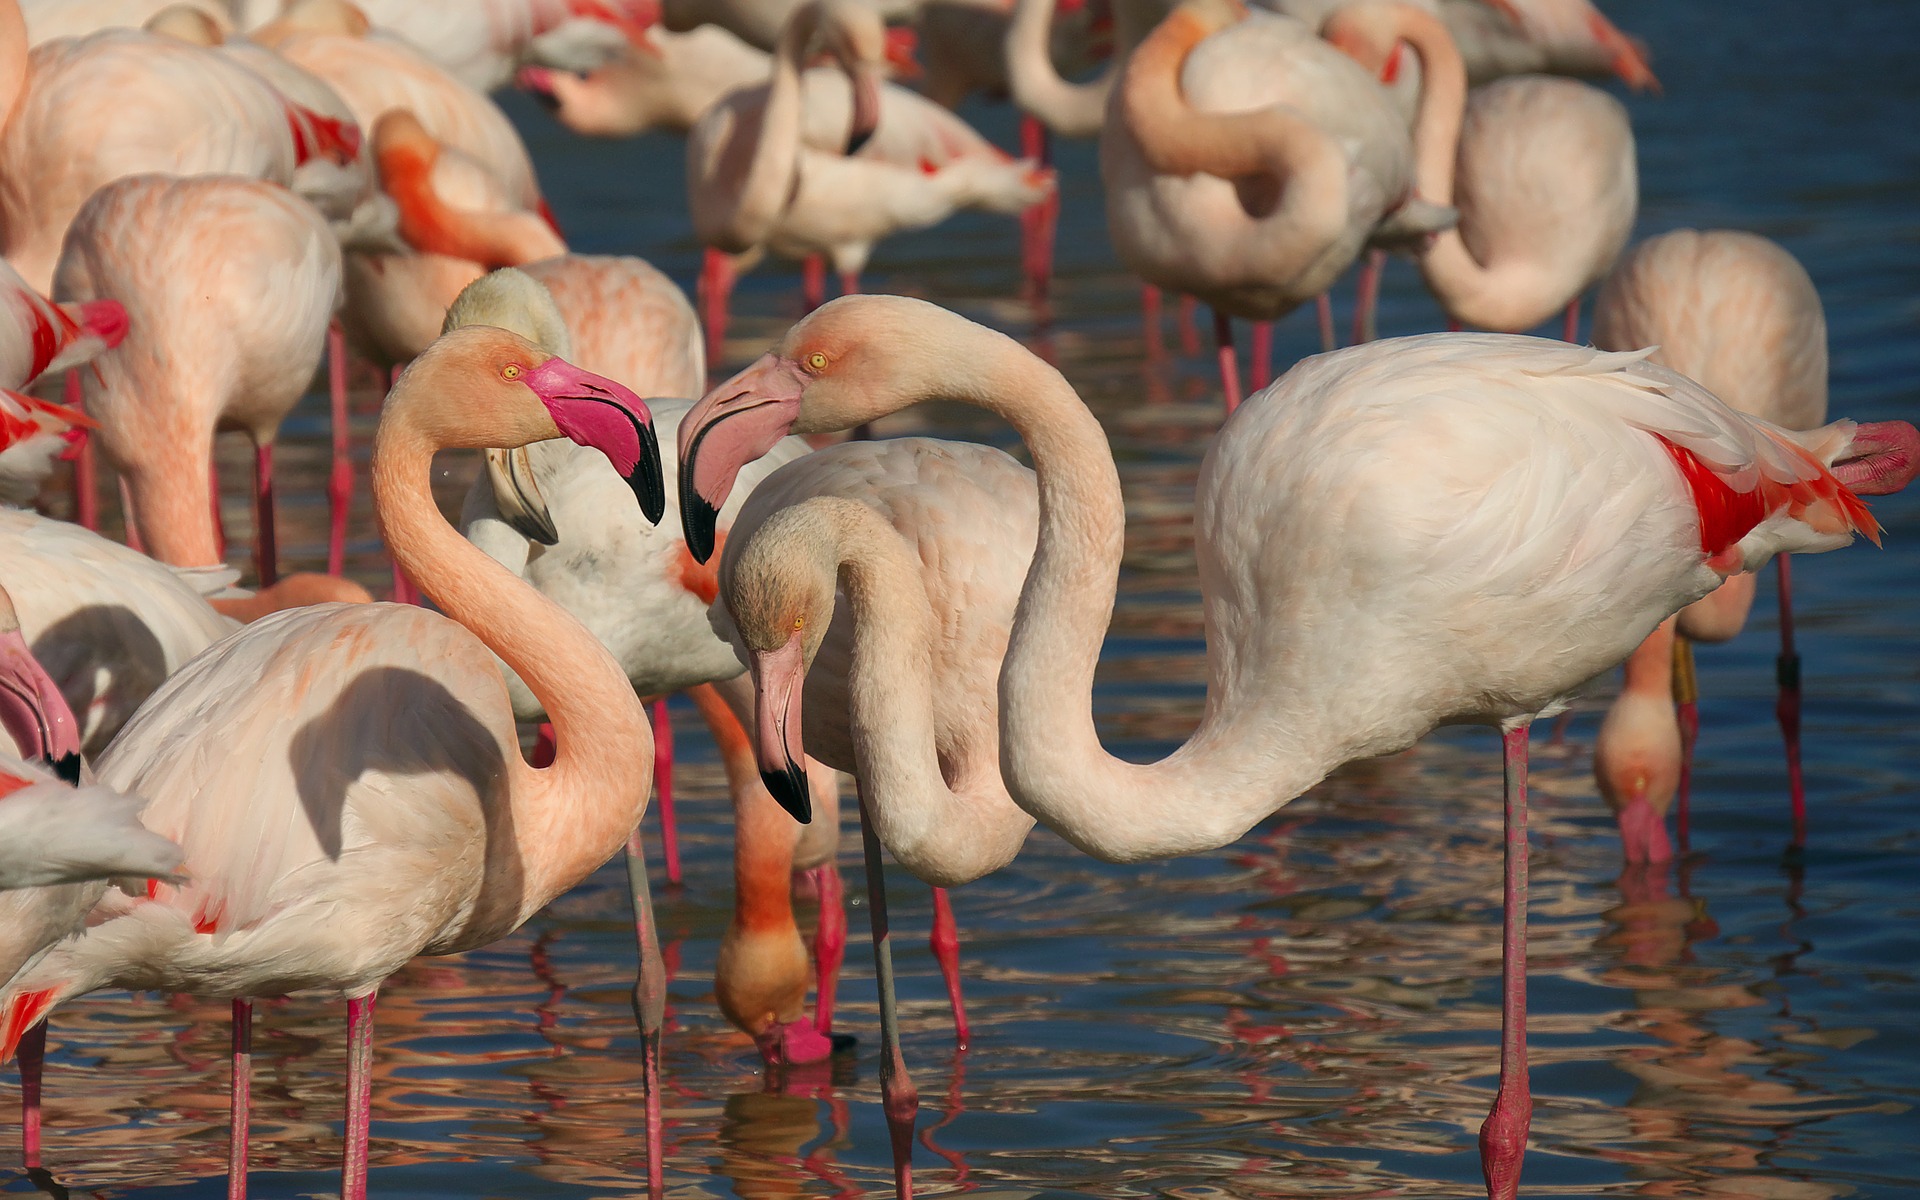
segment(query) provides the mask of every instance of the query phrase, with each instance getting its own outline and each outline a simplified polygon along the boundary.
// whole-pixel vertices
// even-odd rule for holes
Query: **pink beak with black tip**
[[[581,369],[556,357],[527,372],[520,380],[539,396],[560,432],[578,444],[600,450],[629,485],[648,520],[657,524],[664,514],[665,502],[662,460],[649,409],[637,395],[623,385]]]
[[[852,110],[846,154],[852,156],[858,153],[871,138],[877,129],[881,112],[881,82],[877,68],[861,63],[852,69]]]
[[[755,690],[755,752],[761,779],[775,800],[802,825],[811,822],[811,805],[802,744],[802,697],[805,668],[802,634],[797,629],[785,645],[773,651],[754,651],[751,656],[751,668]]]
[[[679,492],[684,540],[695,562],[706,563],[714,551],[717,520],[741,468],[768,453],[794,426],[808,379],[797,364],[769,353],[708,393],[683,416],[679,428]]]
[[[76,721],[63,695],[32,654],[18,627],[0,633],[0,725],[13,739],[24,759],[44,759],[62,779],[77,786],[79,782],[81,740]]]

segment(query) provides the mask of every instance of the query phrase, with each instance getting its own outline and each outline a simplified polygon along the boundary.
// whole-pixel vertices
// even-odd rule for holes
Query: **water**
[[[1473,1134],[1491,1099],[1498,1023],[1498,743],[1484,731],[1448,731],[1401,757],[1353,766],[1225,850],[1132,869],[1098,865],[1041,831],[1013,867],[955,893],[975,1044],[959,1055],[925,934],[929,892],[898,871],[891,889],[907,1055],[923,1099],[915,1161],[921,1193],[1122,1197],[1471,1196],[1479,1189]],[[1879,502],[1889,545],[1803,560],[1797,579],[1812,836],[1803,864],[1786,864],[1787,789],[1771,701],[1776,634],[1770,573],[1744,638],[1704,651],[1694,860],[1671,871],[1622,876],[1611,825],[1588,777],[1592,734],[1608,683],[1578,708],[1562,742],[1536,733],[1532,992],[1535,1113],[1526,1195],[1752,1198],[1899,1197],[1920,1193],[1916,862],[1920,635],[1912,618],[1920,499]],[[1920,318],[1920,146],[1909,130],[1920,88],[1910,68],[1920,17],[1900,0],[1828,8],[1759,0],[1738,8],[1618,0],[1609,11],[1651,43],[1667,95],[1629,101],[1640,140],[1643,235],[1686,224],[1751,228],[1781,240],[1807,264],[1825,299],[1833,338],[1833,412],[1868,419],[1910,417]],[[638,1046],[627,1004],[634,950],[617,863],[495,948],[412,966],[381,994],[371,1189],[381,1196],[619,1197],[644,1193]],[[730,905],[727,813],[717,768],[688,711],[679,725],[687,886],[655,893],[675,971],[666,1048],[667,1187],[675,1197],[844,1197],[890,1187],[855,831],[841,853],[855,907],[839,1025],[862,1040],[855,1061],[773,1082],[711,1004],[712,957]],[[1193,354],[1143,370],[1135,289],[1106,250],[1092,147],[1061,147],[1066,196],[1055,328],[1038,346],[1055,357],[1112,432],[1131,511],[1126,570],[1096,701],[1107,744],[1135,759],[1165,754],[1197,720],[1205,685],[1188,498],[1217,411],[1208,358]],[[226,1181],[225,1005],[103,995],[58,1016],[48,1077],[48,1162],[63,1185],[111,1197],[219,1196]],[[698,261],[684,214],[678,142],[582,143],[510,100],[577,248],[643,254],[689,283]],[[256,1035],[254,1189],[267,1196],[335,1190],[344,1030],[338,1005],[305,997],[262,1008]],[[928,296],[1024,335],[1012,222],[977,217],[883,247],[869,286]],[[313,402],[293,422],[283,454],[288,564],[311,567],[323,552],[324,408]],[[731,357],[744,360],[797,314],[797,273],[782,266],[746,278]],[[1388,275],[1382,330],[1414,333],[1439,322],[1410,269]],[[939,407],[882,426],[1012,443],[1008,432],[974,411]],[[1281,362],[1311,350],[1311,317],[1300,313],[1280,329]],[[384,562],[364,531],[353,566],[377,586]],[[968,114],[1011,145],[1007,110],[977,105]],[[238,446],[230,462],[229,522],[244,531]],[[451,503],[473,468],[449,460],[440,484]]]

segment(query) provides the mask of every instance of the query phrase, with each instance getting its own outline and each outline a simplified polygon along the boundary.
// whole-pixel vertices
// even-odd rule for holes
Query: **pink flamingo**
[[[1594,310],[1595,345],[1611,350],[1651,348],[1651,358],[1696,379],[1735,409],[1792,430],[1813,430],[1825,423],[1828,404],[1826,325],[1818,294],[1804,268],[1779,245],[1751,233],[1680,229],[1636,245],[1605,282]],[[1661,826],[1677,792],[1680,797],[1679,835],[1683,853],[1688,835],[1686,788],[1691,747],[1698,730],[1691,643],[1728,641],[1742,630],[1754,597],[1756,576],[1741,573],[1681,612],[1676,631],[1667,631],[1665,649],[1647,646],[1634,657],[1644,663],[1643,679],[1636,681],[1630,661],[1628,686],[1605,720],[1594,751],[1601,792],[1618,813],[1628,861],[1664,861],[1671,852]],[[1804,845],[1806,820],[1799,737],[1800,715],[1799,659],[1795,649],[1789,554],[1777,555],[1781,636],[1777,714],[1785,739],[1793,822],[1793,846]],[[1653,697],[1671,676],[1679,684],[1674,693]],[[1677,727],[1673,704],[1681,701]],[[1678,664],[1663,662],[1671,651]]]
[[[794,10],[774,55],[772,77],[765,85],[736,91],[706,111],[688,138],[688,200],[696,234],[710,249],[701,287],[710,358],[719,359],[733,270],[727,258],[768,248],[789,258],[829,257],[847,292],[858,291],[858,274],[879,238],[936,224],[964,207],[1016,214],[1052,191],[1052,173],[1009,158],[948,111],[916,95],[880,82],[885,31],[875,11],[850,0],[811,0]],[[817,50],[835,59],[839,68],[804,69]],[[806,304],[816,306],[824,297],[810,270]]]
[[[178,13],[189,13],[212,24],[222,32],[231,32],[233,25],[232,6],[218,0],[55,0],[20,0],[30,46],[36,46],[56,38],[81,37],[109,28],[136,28],[145,26],[170,9]]]
[[[1579,299],[1609,271],[1629,239],[1638,205],[1634,139],[1624,107],[1609,95],[1581,82],[1544,76],[1500,79],[1470,92],[1465,109],[1422,105],[1418,119],[1416,183],[1420,196],[1457,207],[1458,225],[1427,240],[1418,252],[1423,278],[1456,328],[1465,325],[1501,332],[1526,332],[1564,309],[1564,340],[1578,341]],[[1422,65],[1457,54],[1439,19],[1409,8],[1362,2],[1341,8],[1324,26],[1327,38],[1372,70],[1389,70],[1402,43],[1409,45]],[[1371,301],[1376,289],[1363,289],[1361,339],[1372,337]]]
[[[60,267],[57,294],[82,298],[117,295],[131,314],[131,332],[120,346],[100,356],[80,381],[103,450],[125,478],[133,522],[151,554],[181,568],[222,563],[211,490],[213,437],[220,428],[242,428],[256,443],[254,490],[256,514],[255,566],[262,590],[249,601],[215,601],[230,616],[256,615],[290,603],[369,599],[357,584],[320,575],[278,579],[271,454],[279,424],[303,394],[320,360],[339,287],[339,247],[321,214],[278,185],[236,177],[133,176],[101,188],[76,217]]]
[[[1165,19],[1129,57],[1102,135],[1101,152],[1110,233],[1122,262],[1152,285],[1194,295],[1214,308],[1221,376],[1230,412],[1242,398],[1229,324],[1233,315],[1268,322],[1325,291],[1376,232],[1407,236],[1446,227],[1452,214],[1413,193],[1416,142],[1425,153],[1425,128],[1413,139],[1391,96],[1367,73],[1296,20],[1241,8],[1236,0],[1191,0]],[[1465,78],[1457,57],[1438,52],[1423,82],[1421,114],[1459,112]],[[1420,14],[1394,5],[1409,21]]]
[[[477,325],[449,332],[404,372],[383,413],[371,471],[382,535],[404,566],[427,585],[447,616],[404,605],[327,605],[286,613],[242,630],[174,675],[135,716],[98,765],[107,785],[148,797],[144,823],[183,846],[189,883],[104,902],[87,933],[54,949],[0,998],[0,1058],[12,1053],[16,1034],[65,999],[111,983],[235,997],[235,1115],[230,1195],[244,1194],[250,997],[320,987],[347,995],[350,1051],[343,1198],[365,1200],[373,999],[381,982],[413,957],[479,947],[511,931],[618,851],[645,808],[652,742],[644,710],[604,649],[573,619],[467,544],[441,519],[427,483],[433,453],[444,448],[510,446],[566,435],[605,451],[654,513],[664,504],[658,454],[645,405],[621,385],[577,369],[506,331]],[[544,771],[523,763],[496,653],[540,694],[557,726],[557,757]],[[651,1145],[657,1149],[657,1024],[647,1038]]]
[[[488,92],[511,81],[516,68],[531,57],[570,70],[590,70],[647,30],[659,18],[659,0],[494,0],[477,5],[465,0],[353,0],[372,26],[420,48],[442,70],[477,92]]]
[[[1626,657],[1663,619],[1777,552],[1834,549],[1878,527],[1851,490],[1894,491],[1920,470],[1920,434],[1901,422],[1794,433],[1741,416],[1694,383],[1643,358],[1502,335],[1445,334],[1383,341],[1305,360],[1227,421],[1203,464],[1196,497],[1197,551],[1208,635],[1209,697],[1200,728],[1166,760],[1141,766],[1107,756],[1096,736],[1090,696],[1121,559],[1126,512],[1103,430],[1059,374],[1011,339],[919,300],[879,296],[839,299],[793,327],[774,350],[709,393],[679,425],[682,518],[694,549],[739,468],[783,436],[846,429],[934,397],[963,399],[1008,421],[1031,451],[1040,500],[1037,544],[1000,676],[1001,765],[1013,800],[1081,850],[1108,861],[1142,861],[1225,845],[1348,760],[1403,750],[1442,722],[1499,725],[1506,764],[1506,877],[1500,1089],[1480,1139],[1489,1195],[1514,1196],[1531,1108],[1524,1060],[1527,727],[1595,674]],[[790,612],[781,645],[753,645],[757,688],[776,698],[797,693],[814,635]],[[921,666],[872,659],[855,685],[886,697],[926,678]]]
[[[535,66],[521,68],[516,81],[571,131],[587,136],[617,138],[634,136],[655,129],[686,133],[709,107],[729,93],[768,78],[770,57],[719,26],[704,25],[680,34],[652,27],[626,51],[587,75]]]
[[[1591,76],[1613,74],[1634,90],[1659,92],[1659,83],[1647,61],[1644,46],[1620,30],[1587,0],[1485,0],[1480,4],[1443,4],[1440,10],[1467,64],[1470,81],[1477,84],[1505,75],[1539,72]]]

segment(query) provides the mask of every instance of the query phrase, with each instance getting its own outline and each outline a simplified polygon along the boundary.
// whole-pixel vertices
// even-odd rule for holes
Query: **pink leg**
[[[73,462],[73,480],[76,522],[89,531],[97,531],[99,523],[95,450],[90,432],[82,431]],[[84,410],[80,377],[77,371],[69,370],[63,380],[63,397],[67,405]]]
[[[631,1000],[642,1042],[643,1084],[645,1091],[645,1132],[647,1151],[648,1195],[658,1200],[664,1193],[664,1153],[660,1071],[661,1035],[664,1024],[668,968],[662,954],[653,909],[642,840],[637,829],[629,837],[625,857],[631,899],[635,917],[638,969]]]
[[[1379,292],[1387,256],[1384,250],[1374,249],[1369,251],[1359,273],[1351,344],[1363,344],[1376,339],[1377,333],[1375,317]]]
[[[366,996],[348,1000],[347,1111],[343,1155],[341,1200],[366,1200],[371,1110],[371,1069],[373,1020],[377,991]]]
[[[217,463],[210,458],[209,465],[209,494],[210,510],[218,553],[221,559],[225,559],[227,552],[227,539],[221,507],[221,498],[220,483]]]
[[[255,538],[255,566],[261,587],[271,587],[277,580],[277,536],[272,485],[273,455],[272,442],[256,447],[254,491],[256,521]]]
[[[918,1105],[918,1093],[909,1076],[900,1047],[895,986],[889,934],[890,927],[880,844],[862,801],[862,824],[870,918],[880,1002],[883,1046],[881,1072],[883,1107],[889,1125],[895,1169],[897,1200],[912,1200],[911,1154],[914,1123]]]
[[[731,260],[718,250],[709,248],[705,252],[698,291],[706,330],[706,355],[708,372],[713,373],[722,359],[728,322],[730,295],[736,278]]]
[[[1059,208],[1058,191],[1022,212],[1021,218],[1023,241],[1022,259],[1031,302],[1039,306],[1047,301],[1052,272],[1054,240]],[[1051,148],[1047,127],[1029,114],[1022,117],[1020,129],[1023,156],[1033,160],[1043,167],[1051,166]]]
[[[16,1050],[21,1079],[23,1166],[30,1170],[41,1168],[41,1140],[42,1124],[41,1097],[47,1027],[44,1019],[37,1022],[21,1037]]]
[[[1183,355],[1191,356],[1198,354],[1200,349],[1200,337],[1197,324],[1197,300],[1189,295],[1181,295],[1178,305],[1178,327]]]
[[[1674,644],[1673,690],[1681,739],[1681,761],[1676,797],[1676,826],[1679,852],[1683,860],[1689,852],[1690,830],[1690,792],[1692,767],[1699,728],[1697,697],[1697,679],[1691,641],[1683,635],[1677,635]]]
[[[1517,1194],[1532,1110],[1526,1053],[1526,927],[1528,890],[1527,784],[1529,728],[1524,724],[1503,734],[1505,777],[1505,863],[1500,1080],[1497,1097],[1479,1136],[1483,1172],[1490,1200],[1514,1200]]]
[[[1330,352],[1338,347],[1331,298],[1328,293],[1323,292],[1316,299],[1316,312],[1322,352]]]
[[[1800,661],[1795,645],[1791,595],[1790,555],[1781,554],[1776,557],[1778,573],[1781,640],[1781,652],[1777,660],[1776,673],[1779,692],[1776,707],[1776,715],[1783,733],[1789,776],[1793,829],[1792,846],[1796,849],[1804,847],[1806,838],[1806,810],[1800,739],[1801,710]]]
[[[1581,301],[1577,295],[1569,303],[1565,312],[1563,335],[1563,340],[1569,343],[1578,343],[1579,339],[1580,313]]]
[[[677,837],[677,826],[673,795],[673,740],[667,701],[662,698],[654,701],[651,708],[652,729],[655,741],[654,781],[658,804],[665,868],[669,884],[679,885],[682,879]]]
[[[1231,319],[1222,312],[1215,310],[1214,321],[1219,370],[1224,391],[1226,412],[1230,414],[1238,407],[1242,399],[1237,360],[1233,345]]]
[[[328,327],[328,368],[332,432],[332,465],[329,483],[330,525],[328,549],[328,574],[338,577],[344,572],[344,547],[353,489],[350,418],[348,408],[348,362],[343,332],[337,322]]]
[[[392,602],[417,606],[421,604],[421,594],[396,561],[392,565]]]
[[[145,553],[143,541],[139,534],[138,525],[134,512],[129,485],[125,477],[121,476],[118,480],[118,487],[126,545],[137,552]]]
[[[829,862],[807,870],[818,898],[819,916],[813,950],[816,972],[816,1030],[823,1035],[830,1034],[839,973],[845,957],[847,929],[842,880],[836,863]]]
[[[1273,323],[1269,321],[1258,321],[1253,324],[1252,353],[1252,390],[1257,391],[1263,389],[1271,382]]]
[[[947,889],[935,887],[933,891],[934,915],[930,944],[943,976],[954,1016],[956,1043],[959,1049],[966,1049],[971,1039],[962,995],[959,958],[959,937]]]
[[[808,255],[803,262],[803,312],[810,313],[825,303],[825,263],[821,254]]]
[[[1143,327],[1146,343],[1147,357],[1151,360],[1157,360],[1165,356],[1165,346],[1161,328],[1162,312],[1162,294],[1160,289],[1150,284],[1143,284],[1141,288],[1141,300]]]
[[[246,999],[233,999],[232,1004],[232,1045],[230,1111],[230,1147],[228,1193],[229,1200],[245,1200],[247,1193],[250,1113],[252,1035],[252,1002]]]
[[[840,295],[845,296],[861,295],[861,286],[859,272],[845,272],[840,275]]]

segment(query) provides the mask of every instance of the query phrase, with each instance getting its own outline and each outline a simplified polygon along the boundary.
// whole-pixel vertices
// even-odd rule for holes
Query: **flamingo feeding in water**
[[[348,1119],[342,1197],[365,1200],[373,999],[381,982],[417,954],[449,953],[486,944],[509,932],[619,851],[644,809],[653,747],[644,709],[605,650],[571,617],[467,543],[440,516],[428,486],[432,455],[441,448],[518,446],[563,435],[605,451],[646,509],[657,515],[665,504],[657,449],[645,404],[619,384],[577,369],[505,330],[475,325],[446,334],[405,371],[382,413],[371,476],[384,540],[448,615],[406,605],[323,605],[280,614],[242,629],[183,668],[144,705],[98,763],[103,783],[149,798],[144,823],[183,846],[189,883],[104,902],[85,935],[60,945],[0,996],[0,1059],[12,1053],[17,1036],[61,1001],[105,985],[138,986],[235,998],[234,1181],[244,1180],[251,997],[322,987],[348,997]],[[556,727],[556,758],[545,770],[523,762],[499,661],[504,659],[541,698]],[[652,1171],[658,1172],[658,1024],[645,1038]],[[647,983],[663,988],[656,947]]]
[[[1819,296],[1805,269],[1783,248],[1760,236],[1734,231],[1679,229],[1641,243],[1630,252],[1603,285],[1594,312],[1594,343],[1607,350],[1651,349],[1651,358],[1701,382],[1733,407],[1789,429],[1812,430],[1825,422],[1828,404],[1826,324]],[[1686,796],[1691,747],[1698,730],[1691,643],[1728,641],[1742,630],[1754,597],[1756,576],[1742,573],[1682,611],[1660,646],[1644,647],[1629,664],[1628,684],[1602,724],[1595,748],[1595,769],[1603,795],[1619,814],[1624,852],[1629,861],[1662,861],[1671,853],[1662,825],[1677,792],[1680,798],[1679,832],[1683,853],[1688,835]],[[1795,846],[1805,843],[1806,819],[1800,748],[1800,675],[1791,598],[1790,555],[1777,555],[1781,648],[1777,666],[1779,696],[1776,709],[1786,746]],[[1677,678],[1677,692],[1664,691]]]
[[[881,296],[839,299],[793,327],[774,350],[708,394],[679,425],[682,521],[696,556],[738,469],[784,436],[848,429],[931,398],[963,399],[1007,420],[1031,452],[1039,495],[1038,543],[1001,669],[999,716],[1003,775],[1013,800],[1080,849],[1106,861],[1140,861],[1224,846],[1347,761],[1403,750],[1442,722],[1498,725],[1506,763],[1506,869],[1500,1088],[1480,1138],[1489,1195],[1514,1196],[1531,1110],[1524,1051],[1527,727],[1595,674],[1624,659],[1663,619],[1778,552],[1834,549],[1878,528],[1848,485],[1879,493],[1905,486],[1920,464],[1898,454],[1920,434],[1899,422],[1794,434],[1740,415],[1688,380],[1635,354],[1612,354],[1515,336],[1451,334],[1388,340],[1306,360],[1228,419],[1209,451],[1198,480],[1196,545],[1208,640],[1208,698],[1200,728],[1168,758],[1143,766],[1112,758],[1100,746],[1092,717],[1092,679],[1114,603],[1126,515],[1105,433],[1061,375],[1011,339],[923,301]],[[758,688],[778,698],[798,690],[812,634],[793,612],[778,643],[754,645]],[[887,1112],[900,1141],[893,1086]]]

